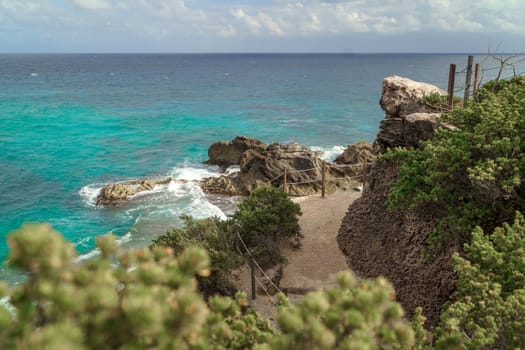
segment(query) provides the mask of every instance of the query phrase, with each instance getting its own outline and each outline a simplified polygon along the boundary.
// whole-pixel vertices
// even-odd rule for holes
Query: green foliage
[[[256,343],[264,341],[274,333],[268,323],[252,311],[246,309],[246,296],[241,293],[234,299],[215,297],[211,299],[209,308],[196,289],[194,275],[209,275],[207,254],[201,249],[189,247],[175,258],[171,248],[155,247],[116,254],[116,244],[113,236],[105,236],[96,240],[102,255],[83,264],[74,263],[75,253],[71,244],[63,240],[60,235],[48,225],[26,224],[19,230],[10,234],[8,239],[10,248],[9,263],[28,273],[28,280],[21,285],[10,287],[8,293],[13,311],[0,306],[0,349],[224,349],[250,347]]]
[[[279,240],[294,239],[298,240],[300,236],[300,227],[298,221],[298,217],[301,213],[300,206],[289,199],[287,195],[278,189],[268,186],[261,186],[251,193],[250,197],[242,201],[233,217],[233,219],[239,228],[239,232],[243,240],[251,251],[256,260],[263,266],[268,267],[284,260],[279,248]]]
[[[478,226],[472,234],[472,242],[465,245],[466,258],[455,255],[455,270],[458,276],[457,290],[452,303],[446,308],[442,315],[442,326],[436,331],[439,338],[437,345],[438,349],[449,349],[453,347],[460,349],[483,349],[487,348],[510,349],[525,349],[525,220],[521,214],[517,213],[513,226],[506,224],[495,229],[492,235],[486,235]]]
[[[199,277],[199,290],[207,297],[215,294],[228,295],[233,296],[235,293],[235,289],[230,280],[230,275],[232,270],[239,267],[243,261],[235,249],[236,236],[233,230],[233,222],[230,220],[222,221],[216,217],[199,220],[195,220],[190,216],[185,215],[181,216],[184,224],[181,228],[173,228],[157,239],[153,241],[153,246],[167,246],[172,248],[175,252],[175,254],[179,254],[189,247],[197,247],[205,250],[210,258],[211,264],[211,275],[205,278]]]
[[[448,96],[443,94],[435,93],[423,96],[423,99],[428,109],[431,111],[440,113],[450,111],[450,107],[448,103]],[[462,105],[463,101],[460,97],[454,96],[453,99],[453,106]]]
[[[400,305],[394,301],[395,293],[391,285],[383,278],[359,281],[349,272],[342,272],[338,277],[338,286],[329,290],[310,293],[302,300],[293,305],[285,303],[279,311],[277,320],[282,333],[268,344],[257,349],[389,349],[411,349],[414,344],[414,333],[410,325],[403,317],[403,311]]]
[[[10,254],[8,262],[28,273],[28,279],[20,285],[0,288],[0,292],[10,297],[11,311],[0,305],[0,349],[245,349],[411,349],[414,344],[414,332],[404,318],[401,306],[394,301],[395,294],[391,285],[382,278],[358,281],[348,271],[338,276],[338,286],[329,290],[311,293],[295,305],[290,305],[284,296],[280,296],[282,303],[277,319],[281,332],[276,331],[248,305],[245,293],[237,293],[234,298],[215,295],[209,298],[207,305],[196,289],[195,275],[209,275],[208,259],[204,250],[192,246],[174,257],[174,249],[156,246],[144,249],[119,252],[113,235],[96,239],[101,255],[82,264],[75,262],[76,255],[71,244],[65,241],[48,225],[30,224],[9,235]],[[195,230],[200,224],[187,219],[190,227]]]
[[[437,212],[444,212],[433,237],[436,242],[443,242],[452,238],[465,242],[473,228],[478,225],[491,232],[496,226],[509,221],[515,211],[525,209],[525,188],[522,181],[525,175],[525,105],[525,77],[519,77],[505,82],[500,82],[495,93],[484,87],[479,94],[479,100],[469,104],[468,108],[456,109],[442,117],[444,121],[456,126],[457,130],[449,131],[441,130],[437,131],[433,140],[425,142],[420,149],[398,149],[387,152],[384,158],[399,162],[400,166],[400,176],[391,189],[388,204],[390,208],[399,208],[416,207],[424,203],[434,203]]]

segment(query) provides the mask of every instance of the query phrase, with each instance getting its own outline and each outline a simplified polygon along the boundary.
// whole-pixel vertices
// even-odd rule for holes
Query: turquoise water
[[[396,74],[446,87],[449,63],[466,64],[465,55],[112,55],[87,55],[0,55],[0,225],[0,259],[8,253],[3,236],[27,221],[49,222],[75,244],[80,253],[89,253],[94,247],[94,236],[110,231],[120,236],[126,245],[143,245],[172,225],[177,225],[179,214],[186,213],[199,217],[213,215],[224,216],[231,207],[231,200],[206,197],[195,184],[169,184],[119,207],[99,208],[94,205],[94,199],[102,184],[121,180],[170,175],[183,179],[197,179],[217,173],[217,169],[201,165],[207,158],[207,148],[215,141],[233,139],[237,134],[255,137],[267,142],[297,142],[327,151],[326,157],[331,157],[345,145],[360,140],[373,141],[383,114],[378,104],[382,78]]]

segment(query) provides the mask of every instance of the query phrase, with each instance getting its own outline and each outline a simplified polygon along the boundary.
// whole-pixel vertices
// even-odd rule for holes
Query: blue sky
[[[249,1],[229,0],[0,0],[0,52],[488,52],[525,52],[525,0],[430,0],[255,0]]]

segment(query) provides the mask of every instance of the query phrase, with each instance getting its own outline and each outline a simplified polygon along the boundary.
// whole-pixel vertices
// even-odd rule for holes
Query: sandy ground
[[[304,238],[299,249],[284,249],[288,262],[283,271],[283,276],[280,283],[280,288],[309,289],[325,289],[334,285],[337,272],[348,269],[345,258],[337,245],[336,238],[342,219],[351,203],[362,194],[358,191],[340,191],[322,198],[319,195],[295,198],[294,201],[300,204],[303,214],[299,221]],[[257,299],[251,302],[257,311],[271,320],[275,319],[276,309],[274,304],[276,300],[275,296],[269,297],[258,292]],[[239,273],[237,280],[238,288],[244,290],[251,296],[249,269],[244,267]],[[289,294],[289,298],[292,302],[300,299],[302,295]]]

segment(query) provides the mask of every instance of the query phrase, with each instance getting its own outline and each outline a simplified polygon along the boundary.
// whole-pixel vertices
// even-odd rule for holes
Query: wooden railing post
[[[256,294],[255,275],[255,271],[253,259],[250,259],[250,263],[249,264],[250,268],[251,280],[251,296],[252,300],[256,300]]]
[[[283,177],[283,192],[286,193],[287,193],[287,170],[285,167]]]
[[[450,64],[449,72],[448,85],[448,104],[450,108],[453,108],[454,92],[455,79],[456,65],[454,64]]]
[[[473,61],[473,56],[468,56],[467,70],[466,73],[465,89],[464,96],[464,101],[463,105],[465,108],[468,104],[468,101],[470,92],[471,82],[472,69]]]
[[[363,188],[365,187],[367,179],[367,158],[365,155],[362,169],[363,173],[362,178]]]
[[[322,165],[322,198],[326,197],[325,196],[326,178],[326,163],[323,162]]]
[[[474,81],[473,90],[474,95],[475,97],[477,93],[479,88],[479,82],[480,64],[476,62],[475,67]]]

